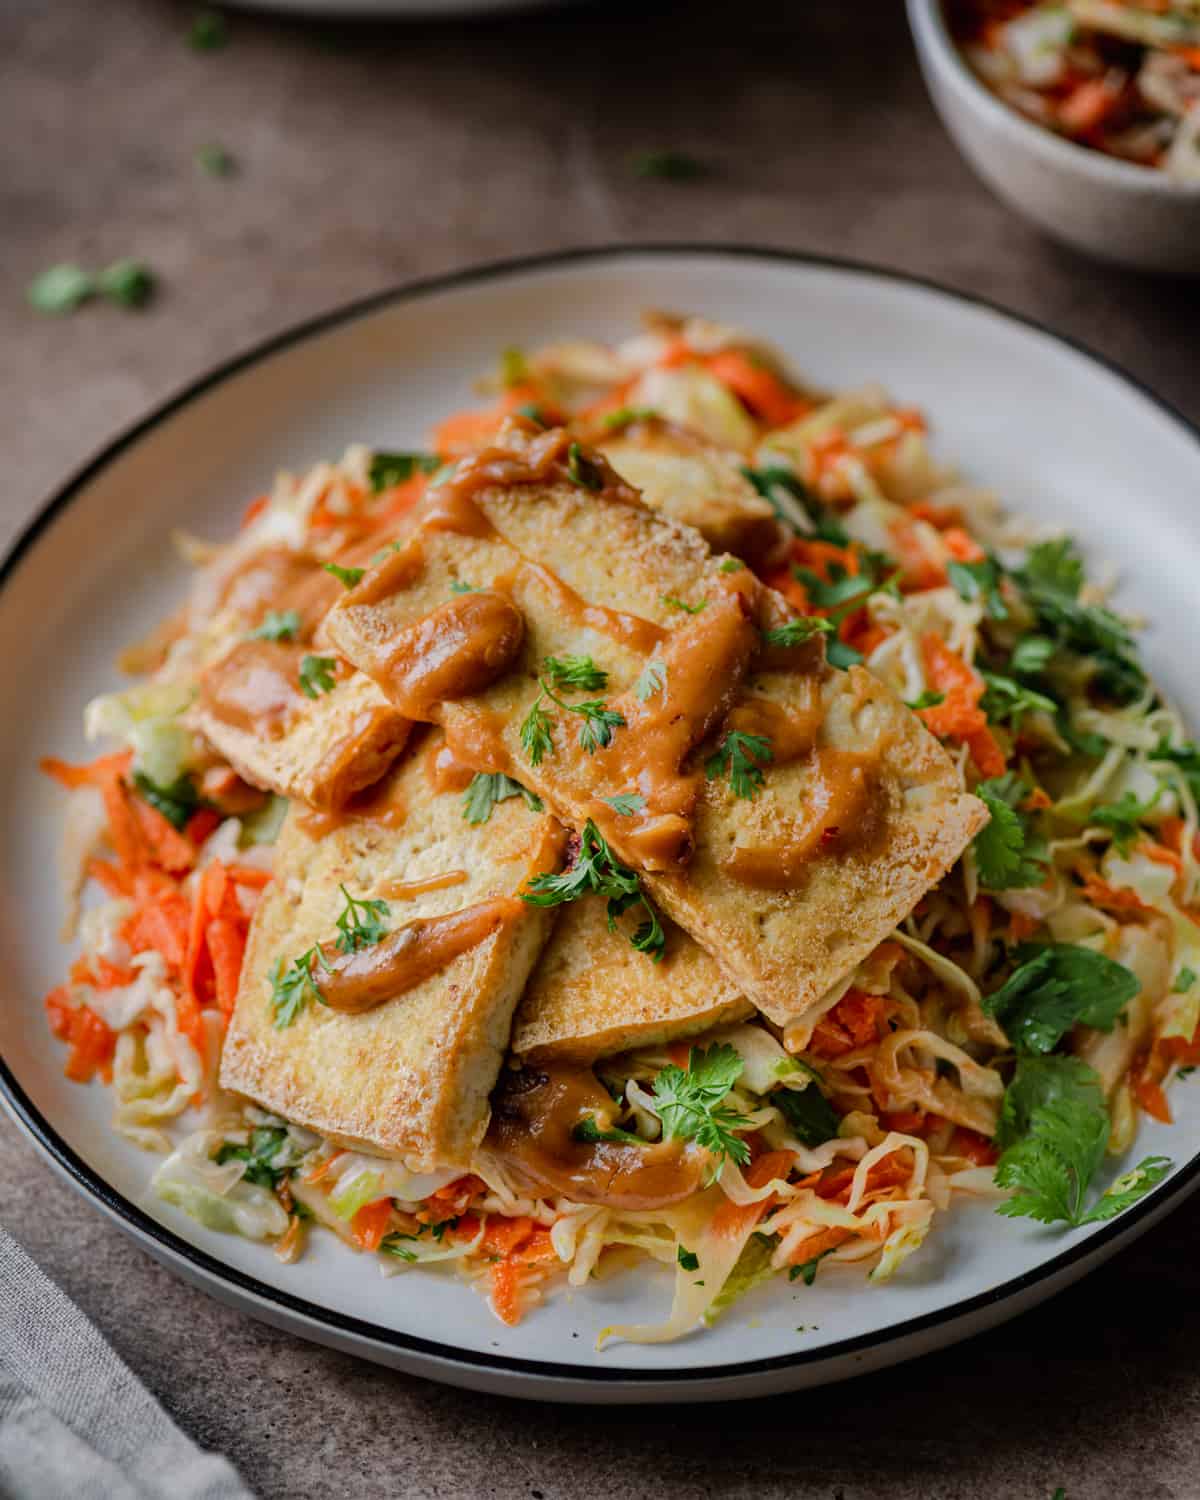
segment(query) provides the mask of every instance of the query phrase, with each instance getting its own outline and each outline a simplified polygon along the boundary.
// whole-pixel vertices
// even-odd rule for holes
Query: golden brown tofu
[[[220,1082],[286,1117],[338,1140],[404,1159],[414,1171],[467,1166],[487,1126],[489,1097],[508,1040],[513,1010],[550,929],[551,915],[515,898],[532,874],[556,866],[562,833],[549,815],[532,813],[520,797],[497,804],[485,824],[466,823],[461,794],[434,789],[429,743],[412,750],[380,790],[353,818],[290,811],[278,844],[276,874],[253,920],[237,1003],[224,1047]],[[334,1009],[331,982],[318,966],[330,1006],[308,1000],[289,1027],[276,1028],[271,975],[318,943],[331,945],[344,904],[342,885],[357,899],[386,900],[390,932],[495,904],[506,914],[487,935],[415,985],[356,1014]]]
[[[536,1062],[553,1059],[586,1062],[638,1046],[684,1039],[751,1014],[754,1009],[705,952],[672,922],[666,920],[666,950],[661,963],[653,964],[631,947],[623,932],[609,932],[603,900],[587,899],[565,907],[529,981],[515,1019],[511,1050]]]
[[[369,574],[332,609],[322,628],[348,660],[374,677],[403,714],[438,718],[456,755],[468,766],[507,773],[533,789],[574,829],[592,820],[665,911],[714,957],[736,988],[780,1026],[818,1015],[820,998],[884,937],[951,865],[988,816],[982,803],[966,794],[951,759],[913,714],[865,671],[827,668],[818,642],[785,653],[787,670],[767,670],[760,629],[786,615],[786,606],[748,572],[721,567],[697,532],[647,509],[603,468],[576,451],[567,458],[557,436],[512,429],[439,492],[410,543]],[[602,700],[621,720],[597,741],[569,689],[546,696],[546,658],[588,654],[607,675]],[[766,739],[770,754],[739,780],[744,796],[734,796],[730,732]],[[521,728],[536,705],[545,730],[539,759]],[[632,794],[643,800],[632,816],[619,815],[607,799]]]
[[[205,739],[249,783],[318,808],[336,808],[379,781],[402,750],[410,733],[411,723],[395,710],[369,676],[356,672],[335,685],[332,691],[310,700],[300,695],[281,733],[269,736],[251,723],[239,724],[222,717],[203,693],[186,715],[185,723]]]
[[[599,447],[619,474],[639,491],[644,502],[652,509],[698,529],[713,548],[758,564],[781,546],[781,532],[772,507],[760,496],[742,471],[742,455],[722,449],[686,429],[659,419],[636,420],[599,440]]]

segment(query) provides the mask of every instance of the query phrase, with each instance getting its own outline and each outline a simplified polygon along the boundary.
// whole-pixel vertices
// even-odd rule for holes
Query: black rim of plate
[[[163,1225],[120,1194],[75,1152],[37,1109],[1,1056],[0,1087],[18,1122],[60,1170],[117,1219],[205,1277],[230,1286],[260,1302],[315,1323],[328,1332],[465,1369],[489,1370],[588,1385],[679,1386],[685,1398],[687,1387],[832,1362],[856,1354],[876,1353],[939,1327],[949,1327],[1015,1297],[1114,1245],[1146,1218],[1180,1202],[1200,1176],[1200,1153],[1138,1204],[1085,1239],[1049,1257],[1039,1267],[974,1296],[892,1326],[809,1350],[759,1359],[670,1370],[588,1367],[453,1347],[388,1329],[301,1299],[228,1266]],[[1200,427],[1114,362],[1078,342],[983,297],[948,288],[929,278],[847,258],[766,247],[682,242],[586,247],[497,261],[415,281],[371,295],[301,323],[228,360],[187,385],[119,435],[79,469],[43,506],[11,547],[0,566],[0,589],[6,585],[42,534],[104,468],[179,410],[220,383],[284,350],[390,306],[516,275],[628,258],[685,256],[840,271],[910,286],[988,312],[1057,342],[1105,369],[1162,412],[1195,441],[1200,461]]]

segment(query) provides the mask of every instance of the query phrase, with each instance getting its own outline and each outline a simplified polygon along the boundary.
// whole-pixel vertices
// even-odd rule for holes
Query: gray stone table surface
[[[197,54],[184,41],[192,11],[164,0],[0,0],[0,541],[7,543],[55,484],[126,423],[211,365],[296,321],[404,279],[525,252],[620,240],[716,239],[842,253],[917,272],[989,296],[1094,346],[1199,419],[1197,289],[1095,267],[1043,241],[979,187],[942,133],[917,77],[898,0],[580,5],[470,23],[346,27],[236,14],[224,50]],[[502,1500],[717,1496],[837,1500],[1045,1500],[1062,1484],[1070,1499],[1200,1497],[1198,1198],[1106,1268],[1039,1310],[969,1343],[890,1373],[816,1393],[715,1409],[587,1409],[513,1404],[394,1375],[255,1324],[175,1280],[63,1186],[7,1122],[0,1124],[0,1212],[8,1227],[79,1302],[190,1434],[232,1457],[262,1497],[495,1496]],[[127,254],[145,259],[162,278],[156,302],[140,315],[98,305],[62,320],[36,316],[22,301],[27,279],[56,260],[101,264]],[[629,153],[664,146],[688,151],[712,167],[704,181],[673,184],[635,178]],[[215,179],[196,170],[195,148],[215,140],[236,157],[237,174]]]

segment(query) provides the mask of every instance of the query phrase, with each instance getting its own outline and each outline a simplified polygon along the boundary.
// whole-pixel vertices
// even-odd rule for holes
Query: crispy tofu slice
[[[745,570],[726,571],[695,530],[642,507],[613,477],[579,468],[573,483],[554,460],[556,436],[514,429],[476,463],[472,493],[442,491],[408,546],[372,572],[331,609],[322,629],[350,661],[374,677],[402,710],[438,718],[464,764],[509,774],[536,790],[571,827],[592,819],[662,908],[711,954],[738,991],[780,1026],[816,1023],[822,997],[880,942],[951,865],[988,816],[940,745],[894,695],[863,670],[833,671],[811,643],[792,655],[793,670],[763,670],[758,631],[786,607]],[[607,746],[587,753],[578,740],[582,720],[543,699],[553,745],[535,765],[520,730],[538,696],[546,657],[589,654],[608,674],[604,700],[625,719]],[[428,661],[441,672],[460,644],[477,669],[494,641],[455,633],[454,599],[517,606],[525,636],[491,685],[421,704],[416,686]],[[768,735],[773,757],[753,798],[733,796],[728,760],[706,780],[704,768],[727,729]],[[649,793],[649,806],[632,817],[619,816],[605,799],[630,792]],[[666,668],[663,680],[643,697],[635,688],[650,658]]]
[[[562,833],[549,814],[534,814],[519,797],[497,804],[485,825],[466,823],[460,793],[436,791],[430,779],[432,745],[427,742],[411,751],[370,803],[369,816],[337,819],[290,810],[278,843],[276,874],[256,913],[221,1065],[221,1084],[292,1120],[348,1144],[404,1159],[414,1171],[467,1166],[488,1122],[488,1096],[497,1078],[516,1003],[550,929],[550,914],[518,902],[515,916],[418,986],[355,1015],[310,1002],[285,1030],[274,1025],[271,974],[281,959],[285,967],[314,944],[334,939],[344,885],[355,897],[387,900],[392,931],[417,919],[457,912],[497,897],[515,897],[532,874],[555,865]]]
[[[723,449],[689,430],[661,420],[647,419],[629,423],[610,436],[601,437],[598,446],[619,474],[638,490],[646,506],[698,529],[716,552],[728,552],[752,562],[760,562],[780,547],[781,533],[771,505],[760,496],[742,471],[742,455]]]
[[[395,710],[370,678],[355,672],[319,698],[298,703],[283,732],[276,737],[221,719],[202,694],[184,718],[188,727],[200,734],[247,782],[317,808],[336,808],[380,780],[405,746],[411,723]]]
[[[199,696],[184,721],[249,783],[320,808],[337,807],[381,778],[404,747],[410,727],[369,678],[357,673],[339,677],[331,691],[308,697],[299,690],[299,666],[324,615],[345,589],[313,556],[273,544],[246,555],[219,559],[198,590],[194,610],[203,620],[203,660]],[[252,638],[270,612],[295,626],[283,641]],[[231,683],[237,701],[232,715],[220,707]],[[280,673],[291,680],[292,690],[278,680]]]
[[[681,1040],[752,1014],[753,1008],[705,951],[672,922],[665,922],[667,941],[663,961],[654,965],[632,948],[624,935],[608,931],[604,902],[591,898],[565,908],[528,984],[515,1019],[511,1049],[535,1062],[554,1060],[587,1062],[638,1046]]]

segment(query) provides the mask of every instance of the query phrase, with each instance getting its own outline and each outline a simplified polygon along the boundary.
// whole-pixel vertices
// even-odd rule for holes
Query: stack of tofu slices
[[[593,450],[518,418],[430,487],[388,547],[376,535],[357,569],[340,582],[313,560],[275,548],[240,565],[246,600],[287,599],[301,618],[300,643],[333,659],[332,686],[312,697],[285,690],[274,642],[249,639],[208,668],[191,722],[244,778],[292,799],[276,848],[275,874],[255,917],[220,1074],[224,1086],[340,1143],[402,1159],[414,1172],[470,1167],[489,1125],[489,1099],[507,1062],[582,1068],[636,1046],[674,1042],[755,1014],[798,1051],[848,976],[947,871],[987,817],[946,753],[910,710],[861,667],[830,668],[821,635],[779,631],[795,613],[747,567],[774,535],[770,511],[730,465],[720,474],[685,434],[663,430],[645,440],[675,445],[690,483],[633,489],[644,453],[626,436]],[[546,907],[523,900],[537,876],[571,870],[583,843],[636,877],[645,903],[611,922],[602,895]],[[386,935],[346,956],[332,942],[347,897],[387,903]],[[271,979],[312,951],[320,998],[278,1026]],[[731,733],[769,741],[740,789],[719,768]],[[590,657],[602,692],[557,688],[546,661]],[[482,773],[503,790],[483,822],[464,816],[466,788]],[[652,910],[666,939],[657,957],[629,940]],[[589,736],[584,699],[608,715]]]

